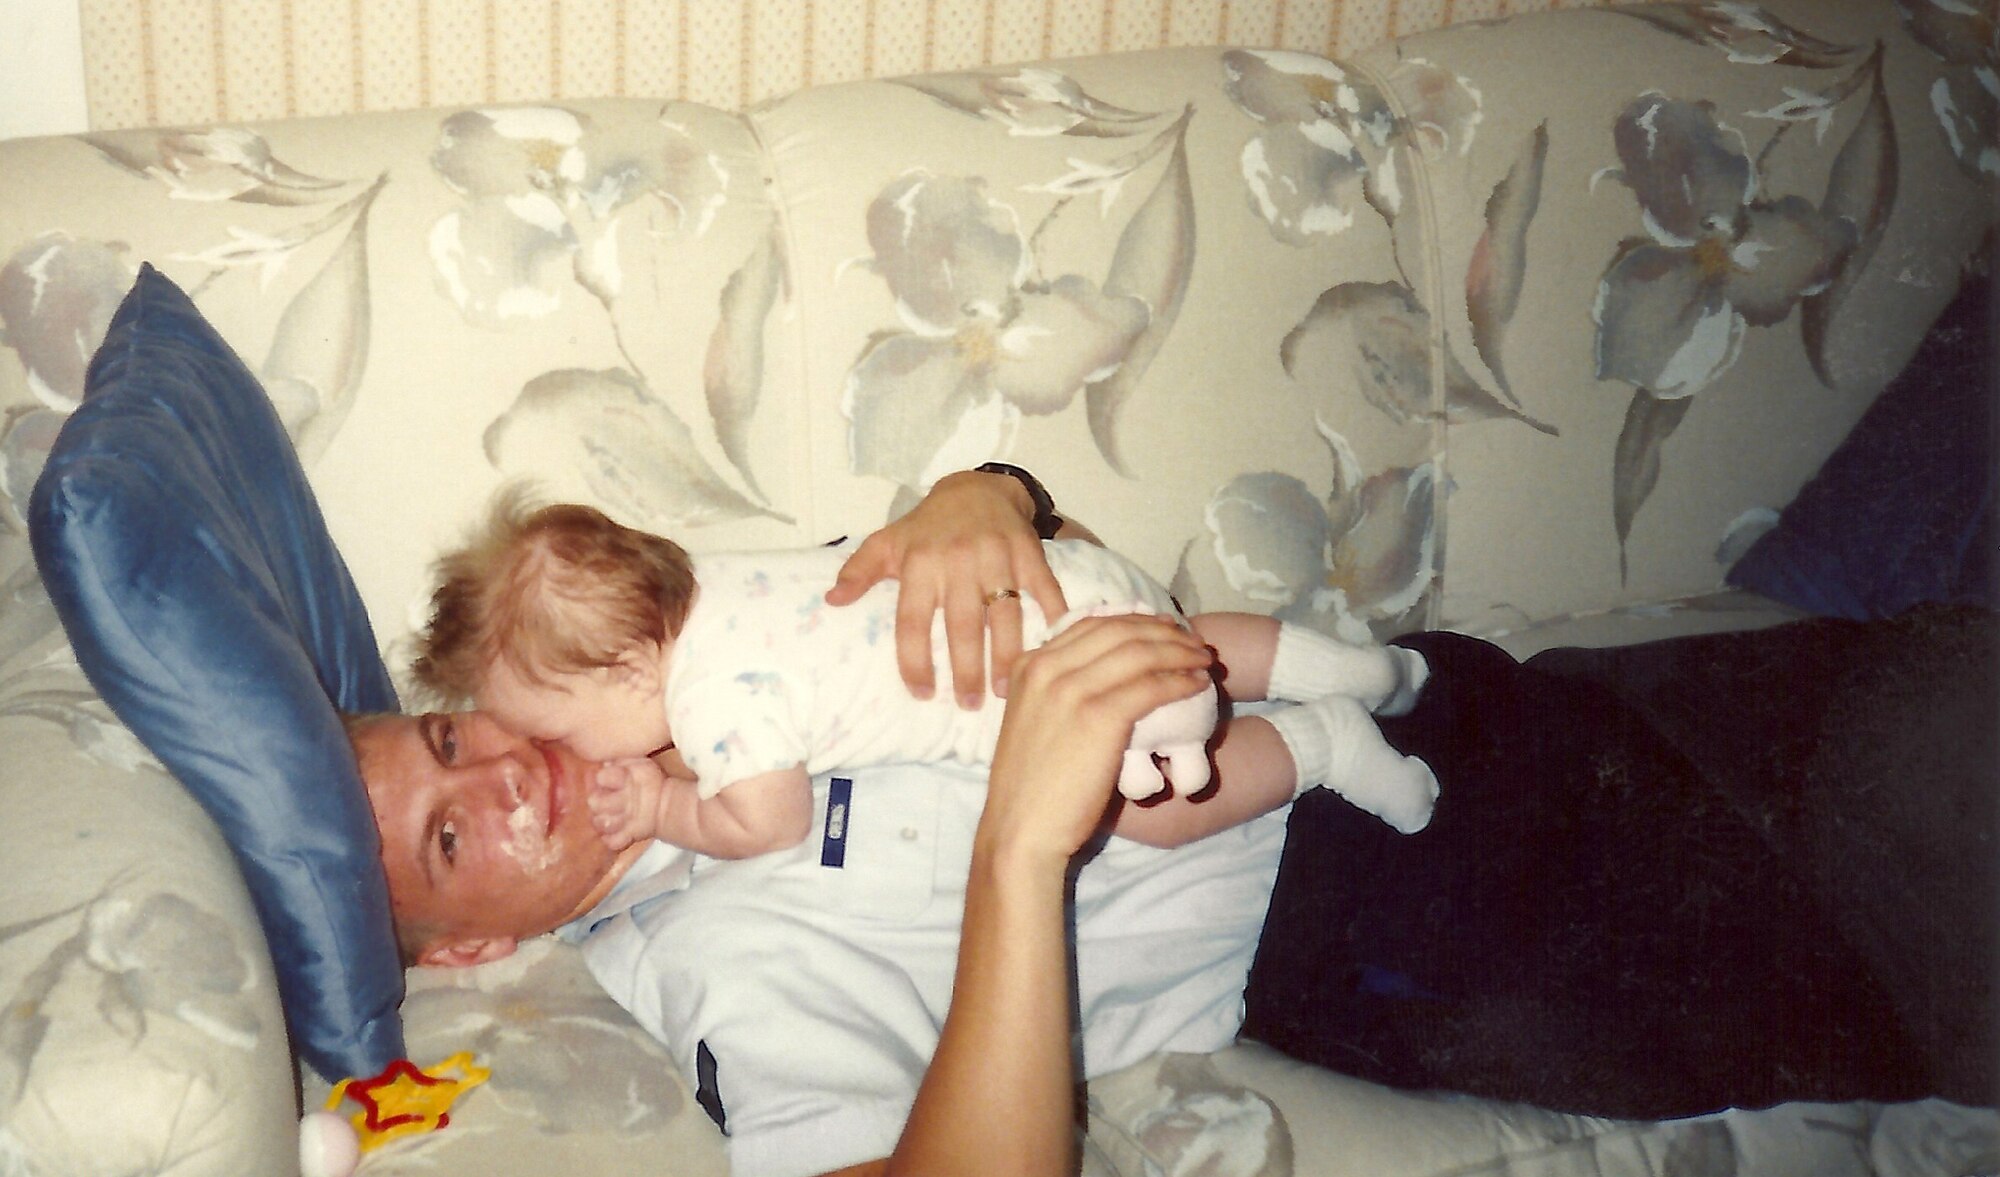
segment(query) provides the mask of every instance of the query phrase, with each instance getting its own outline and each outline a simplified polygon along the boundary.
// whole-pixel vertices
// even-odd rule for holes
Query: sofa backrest
[[[140,260],[180,281],[266,383],[293,435],[394,665],[422,611],[430,560],[471,522],[496,484],[520,476],[706,549],[812,544],[874,528],[942,473],[997,457],[1031,467],[1071,512],[1172,585],[1188,607],[1274,611],[1356,637],[1438,625],[1489,633],[1571,615],[1650,608],[1719,588],[1738,523],[1789,499],[1914,347],[1990,218],[1991,178],[1960,162],[1930,95],[1957,74],[1895,7],[1790,2],[1761,30],[1716,11],[1667,7],[1549,14],[1392,42],[1343,65],[1295,54],[1213,49],[1160,50],[1012,69],[818,87],[740,114],[644,99],[356,116],[187,131],[137,131],[0,143],[0,467],[10,520],[80,383],[83,360]],[[0,577],[25,585],[25,544],[0,534]]]

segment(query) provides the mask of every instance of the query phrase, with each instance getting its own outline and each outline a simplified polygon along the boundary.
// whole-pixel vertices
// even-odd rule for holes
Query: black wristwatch
[[[1009,476],[1017,480],[1025,489],[1033,502],[1034,510],[1032,525],[1039,538],[1046,540],[1055,538],[1063,523],[1061,517],[1055,513],[1052,496],[1033,475],[1021,467],[999,462],[988,462],[975,467],[976,472]]]

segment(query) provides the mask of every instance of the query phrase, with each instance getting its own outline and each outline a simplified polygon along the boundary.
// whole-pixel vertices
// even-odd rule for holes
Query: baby
[[[614,850],[653,837],[717,858],[745,857],[798,844],[812,825],[810,776],[831,768],[947,759],[987,764],[995,746],[1005,701],[989,699],[969,711],[948,697],[918,700],[904,687],[894,658],[895,584],[885,581],[848,607],[829,607],[824,598],[848,552],[838,548],[690,556],[666,538],[622,526],[592,508],[570,504],[535,508],[504,494],[481,532],[464,549],[446,556],[414,672],[427,686],[449,697],[466,698],[514,730],[608,763],[589,799],[597,827]],[[1245,724],[1271,723],[1293,761],[1274,753],[1251,758],[1249,772],[1326,785],[1406,833],[1426,825],[1438,787],[1426,765],[1387,746],[1369,712],[1408,709],[1426,673],[1421,657],[1403,648],[1350,645],[1256,614],[1211,613],[1187,620],[1237,680],[1272,681],[1271,697],[1298,699],[1302,705],[1230,722],[1224,742]],[[1127,560],[1094,544],[1057,539],[1043,545],[1074,617],[1095,611],[1179,613],[1168,592]],[[1023,599],[1023,648],[1038,646],[1053,630],[1033,601]],[[666,777],[648,756],[675,746],[696,779]],[[1208,782],[1203,755],[1197,768],[1171,764],[1168,776],[1186,794]],[[1160,791],[1157,771],[1142,788],[1124,783],[1129,796]],[[945,661],[941,621],[933,654]]]

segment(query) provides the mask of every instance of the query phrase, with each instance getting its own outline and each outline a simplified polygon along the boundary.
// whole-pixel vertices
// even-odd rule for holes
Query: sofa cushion
[[[1931,602],[1995,604],[1994,401],[2000,394],[2000,368],[1994,367],[1992,283],[1983,276],[1969,279],[1934,324],[1917,353],[1768,530],[1728,572],[1728,582],[1816,614],[1862,619],[1894,616],[1914,604]]]
[[[34,554],[83,670],[117,715],[202,803],[234,849],[270,945],[294,1044],[313,1067],[330,1076],[374,1074],[403,1051],[398,1008],[402,979],[375,828],[338,711],[393,711],[397,701],[364,611],[284,430],[259,383],[178,287],[148,265],[118,311],[88,373],[83,404],[66,421],[30,499],[29,522]]]

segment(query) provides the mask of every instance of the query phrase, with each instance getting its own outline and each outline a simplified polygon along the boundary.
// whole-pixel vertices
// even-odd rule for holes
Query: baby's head
[[[594,508],[571,504],[533,506],[516,490],[499,495],[488,519],[462,548],[441,558],[430,618],[413,669],[419,681],[445,698],[470,701],[519,734],[568,744],[577,754],[600,761],[647,754],[669,742],[662,697],[665,657],[694,597],[694,580],[687,554],[669,539],[619,525]]]

